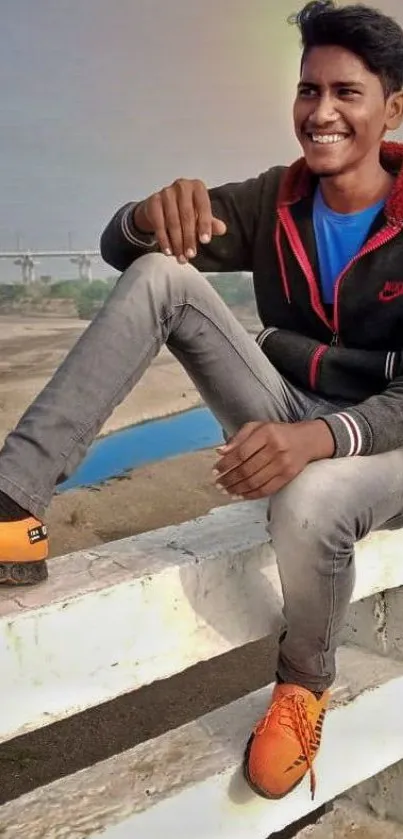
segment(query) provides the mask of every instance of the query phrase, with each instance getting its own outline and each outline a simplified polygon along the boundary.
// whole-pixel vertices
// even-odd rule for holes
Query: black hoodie
[[[348,402],[349,407],[324,417],[335,439],[335,456],[369,455],[403,447],[403,144],[383,143],[381,153],[382,165],[395,176],[395,184],[385,207],[378,215],[361,250],[336,281],[334,309],[330,314],[322,301],[312,216],[314,194],[317,183],[302,158],[289,167],[275,167],[243,183],[227,184],[208,190],[214,215],[227,223],[227,235],[215,238],[207,245],[200,245],[198,255],[192,262],[200,272],[252,271],[257,305],[263,328],[257,340],[263,351],[280,373],[300,388],[317,393],[334,401]],[[140,233],[133,225],[133,202],[121,208],[110,221],[101,237],[101,251],[104,260],[122,272],[146,252],[159,249],[152,238]]]

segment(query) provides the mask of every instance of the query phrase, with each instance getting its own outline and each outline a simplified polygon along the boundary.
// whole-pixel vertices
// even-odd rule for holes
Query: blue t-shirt
[[[318,254],[323,300],[326,304],[332,303],[334,298],[334,289],[337,278],[354,256],[358,253],[366,239],[375,218],[385,204],[385,199],[361,211],[349,214],[341,214],[332,210],[325,204],[320,187],[318,187],[315,194],[313,212],[313,222]]]

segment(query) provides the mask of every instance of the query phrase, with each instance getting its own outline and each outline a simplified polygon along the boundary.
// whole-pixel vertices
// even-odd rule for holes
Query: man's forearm
[[[124,271],[137,259],[141,256],[156,249],[156,241],[153,234],[138,231],[134,224],[134,213],[137,206],[135,202],[130,202],[118,210],[102,233],[100,244],[102,257],[109,264],[120,271]]]
[[[321,418],[316,420],[299,422],[301,431],[306,437],[306,451],[309,452],[309,460],[314,461],[333,457],[335,452],[335,442],[330,429],[326,423]]]

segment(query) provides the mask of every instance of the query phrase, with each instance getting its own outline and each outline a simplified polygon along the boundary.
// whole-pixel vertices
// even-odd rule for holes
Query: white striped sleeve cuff
[[[335,450],[334,457],[351,457],[361,455],[367,455],[371,454],[373,443],[373,437],[371,429],[366,420],[359,412],[352,409],[347,410],[320,417],[327,424],[331,431],[335,442]]]
[[[258,345],[262,348],[265,341],[271,334],[279,330],[278,329],[277,327],[269,327],[261,331],[256,338],[256,341]]]
[[[122,232],[126,240],[137,247],[149,249],[154,248],[157,243],[156,237],[152,234],[143,233],[134,227],[134,211],[138,202],[133,202],[128,205],[122,214],[121,219],[121,226]]]
[[[388,352],[386,356],[385,371],[385,379],[392,382],[395,377],[395,372],[397,364],[398,358],[398,352]]]

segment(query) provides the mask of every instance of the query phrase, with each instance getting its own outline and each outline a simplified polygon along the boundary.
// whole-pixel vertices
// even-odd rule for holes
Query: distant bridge
[[[78,266],[79,279],[90,281],[92,280],[92,261],[101,255],[99,250],[44,250],[38,251],[24,250],[17,251],[0,251],[0,259],[9,259],[13,260],[14,264],[21,267],[23,284],[29,284],[34,282],[36,274],[36,267],[41,259],[66,258]]]

